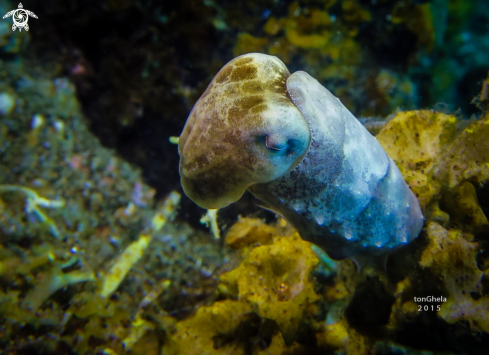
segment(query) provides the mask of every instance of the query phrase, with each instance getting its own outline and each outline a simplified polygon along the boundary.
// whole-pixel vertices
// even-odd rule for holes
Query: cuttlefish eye
[[[182,185],[186,194],[203,208],[222,208],[238,200],[249,186],[273,181],[298,165],[306,153],[311,139],[310,130],[306,120],[289,96],[285,83],[290,74],[287,68],[278,58],[261,54],[248,54],[234,59],[221,69],[192,109],[179,141],[180,169]]]
[[[265,144],[267,148],[272,150],[279,151],[284,150],[287,146],[287,142],[288,140],[284,137],[278,134],[270,134],[272,135],[267,135],[265,138]]]

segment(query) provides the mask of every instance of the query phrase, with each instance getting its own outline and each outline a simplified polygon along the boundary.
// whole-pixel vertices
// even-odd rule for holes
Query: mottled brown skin
[[[238,57],[224,66],[195,105],[180,137],[179,145],[181,182],[186,194],[202,207],[209,208],[220,208],[238,200],[250,184],[268,182],[280,176],[293,167],[305,152],[309,143],[309,130],[303,117],[287,95],[286,81],[290,74],[284,64],[275,57],[259,54],[250,54]],[[285,153],[277,154],[260,143],[269,137],[278,136],[285,141],[292,139],[301,141]]]

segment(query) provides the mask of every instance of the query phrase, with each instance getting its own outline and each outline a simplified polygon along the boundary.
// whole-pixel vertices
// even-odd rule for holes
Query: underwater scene
[[[18,2],[0,0],[0,291],[0,355],[111,355],[134,354],[165,355],[410,355],[489,354],[489,2],[485,0],[192,0],[170,1],[136,0],[69,1],[51,0]]]

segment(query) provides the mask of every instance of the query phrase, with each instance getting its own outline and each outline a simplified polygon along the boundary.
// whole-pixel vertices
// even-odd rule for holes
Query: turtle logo
[[[30,16],[37,19],[39,17],[32,12],[28,10],[23,9],[23,4],[19,2],[18,9],[10,11],[2,17],[4,19],[11,16],[12,16],[13,20],[12,30],[14,31],[18,28],[20,33],[21,32],[23,27],[27,32],[29,30],[28,21],[28,17]]]

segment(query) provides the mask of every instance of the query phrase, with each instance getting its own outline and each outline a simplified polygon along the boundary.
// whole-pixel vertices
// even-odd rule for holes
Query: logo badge
[[[11,16],[12,16],[13,20],[12,30],[14,31],[18,28],[20,33],[21,32],[23,27],[27,32],[29,30],[28,21],[28,17],[30,16],[37,19],[39,17],[32,12],[28,10],[23,9],[23,4],[19,2],[18,9],[10,11],[2,17],[4,19]]]

